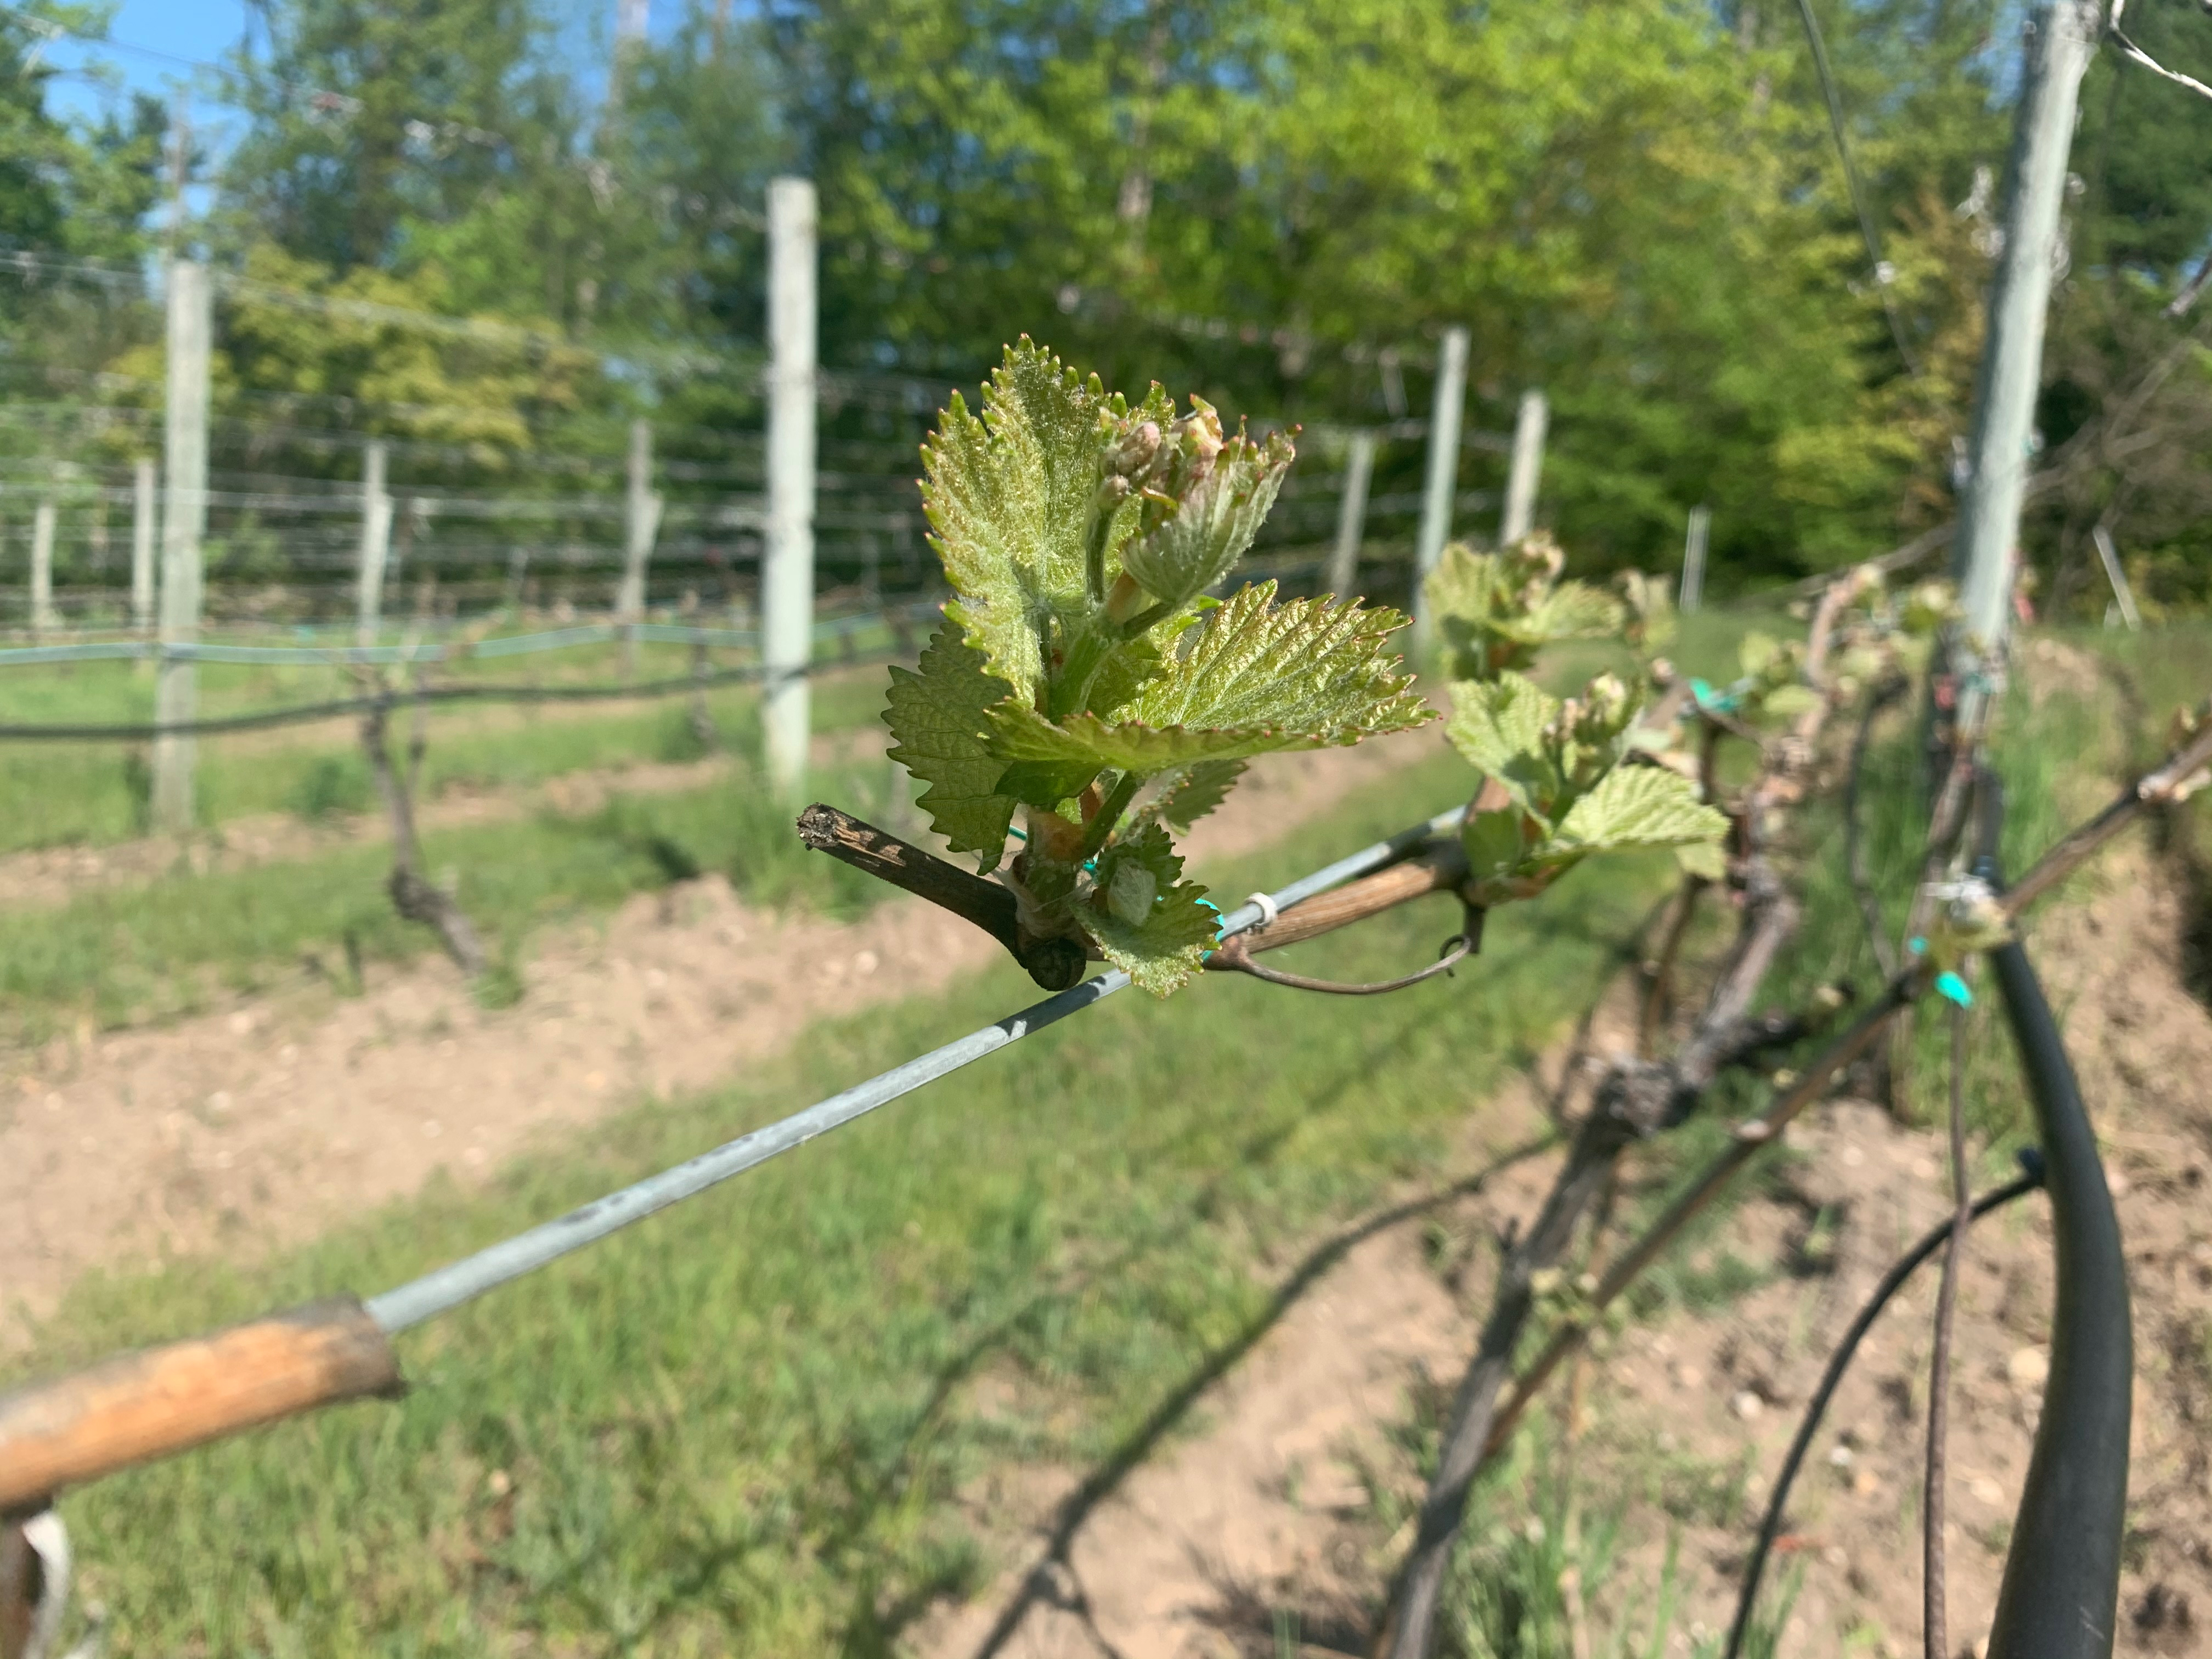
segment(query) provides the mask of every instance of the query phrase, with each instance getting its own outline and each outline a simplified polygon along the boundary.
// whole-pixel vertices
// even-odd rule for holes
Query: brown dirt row
[[[938,1609],[914,1644],[933,1659],[980,1655],[994,1622],[1028,1590],[1029,1607],[1006,1656],[1120,1655],[1133,1659],[1356,1652],[1385,1574],[1404,1549],[1420,1483],[1400,1431],[1449,1398],[1487,1299],[1500,1230],[1534,1213],[1556,1155],[1502,1163],[1547,1122],[1541,1107],[1566,1057],[1556,1054],[1475,1116],[1447,1175],[1489,1170],[1480,1188],[1314,1243],[1322,1272],[1257,1343],[1094,1508],[1056,1559],[1048,1544],[1085,1470],[1034,1470],[999,1476],[971,1499],[1004,1570],[973,1602]],[[1872,1103],[1838,1099],[1808,1115],[1787,1138],[1799,1157],[1775,1193],[1748,1199],[1692,1265],[1779,1264],[1764,1284],[1707,1312],[1677,1309],[1630,1328],[1591,1364],[1576,1481],[1589,1515],[1620,1511],[1622,1545],[1602,1583],[1584,1585],[1586,1642],[1626,1634],[1644,1651],[1671,1550],[1679,1598],[1662,1650],[1686,1656],[1727,1629],[1742,1562],[1781,1455],[1833,1340],[1902,1245],[1948,1212],[1940,1136],[1901,1127]],[[2137,843],[2114,854],[2097,898],[2046,917],[2033,938],[2109,1157],[2133,1273],[2137,1377],[2130,1527],[2118,1651],[2161,1656],[2212,1653],[2212,1020],[2181,978],[2184,896]],[[1917,1656],[1920,1648],[1918,1496],[1934,1279],[1924,1273],[1875,1328],[1801,1480],[1771,1586],[1802,1574],[1783,1652]],[[2039,1408],[2053,1291],[2046,1207],[2033,1197],[1974,1231],[1962,1287],[1954,1376],[1948,1523],[1952,1648],[1981,1653]],[[1478,1498],[1470,1532],[1489,1544],[1531,1522],[1536,1487]],[[1600,1049],[1624,1040],[1627,1005],[1616,994],[1595,1028]],[[1281,1261],[1270,1280],[1296,1281],[1299,1263]]]
[[[310,1236],[335,1219],[412,1191],[441,1169],[465,1184],[486,1176],[525,1146],[648,1097],[707,1086],[783,1046],[816,1017],[937,988],[989,959],[997,946],[941,911],[901,899],[850,925],[759,911],[711,877],[632,901],[602,926],[551,930],[532,942],[519,1006],[486,1012],[442,959],[372,975],[364,995],[345,999],[312,987],[155,1030],[58,1041],[36,1052],[0,1056],[0,1212],[15,1219],[0,1256],[0,1343],[16,1343],[81,1273],[216,1246],[232,1256]],[[1428,751],[1418,739],[1268,759],[1192,840],[1199,866],[1273,841],[1333,802]]]

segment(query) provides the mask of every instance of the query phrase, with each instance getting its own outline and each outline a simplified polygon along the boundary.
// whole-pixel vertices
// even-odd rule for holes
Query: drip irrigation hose
[[[1748,1561],[1724,1650],[1724,1659],[1739,1659],[1765,1564],[1779,1533],[1791,1488],[1832,1400],[1866,1334],[1907,1279],[1947,1243],[1954,1226],[1948,1216],[1927,1233],[1889,1268],[1841,1339],[1808,1407],[1776,1479],[1773,1492]],[[2035,1148],[2023,1148],[2018,1155],[2024,1172],[2015,1179],[1978,1197],[1972,1207],[1975,1220],[2045,1185],[2044,1158]]]
[[[2114,1640],[2128,1477],[2132,1381],[2132,1342],[2129,1292],[2120,1231],[2093,1131],[2050,1004],[2024,947],[2015,941],[1989,952],[2038,1119],[2051,1202],[2057,1285],[2050,1366],[2033,1451],[2004,1570],[1988,1649],[1989,1659],[2109,1659]],[[1975,872],[1993,886],[2000,881],[1992,829],[2002,811],[1993,779],[1984,781],[1991,802]]]

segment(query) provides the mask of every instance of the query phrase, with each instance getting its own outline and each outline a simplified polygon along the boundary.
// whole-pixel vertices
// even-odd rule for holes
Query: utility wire
[[[1921,371],[1910,345],[1890,288],[1893,270],[1881,254],[1878,234],[1850,149],[1839,93],[1810,0],[1797,0],[1797,8],[1805,29],[1828,112],[1832,131],[1875,283],[1895,346],[1909,374],[1917,378]]]

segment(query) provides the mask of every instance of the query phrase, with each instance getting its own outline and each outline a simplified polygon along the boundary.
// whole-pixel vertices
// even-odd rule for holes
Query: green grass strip
[[[1665,876],[1650,866],[1629,880],[1581,882],[1494,917],[1482,957],[1455,977],[1377,1001],[1330,1000],[1210,978],[1164,1006],[1125,996],[405,1339],[410,1397],[295,1423],[107,1482],[65,1500],[91,1594],[110,1607],[113,1654],[449,1655],[520,1651],[696,1654],[884,1653],[934,1595],[972,1589],[990,1568],[958,1494],[988,1498],[989,1473],[1028,1460],[1076,1469],[1102,1457],[1212,1354],[1251,1330],[1297,1245],[1396,1182],[1460,1173],[1462,1128],[1510,1066],[1528,1060],[1601,983],[1609,944],[1634,926]],[[722,1091],[646,1106],[468,1194],[437,1188],[256,1267],[202,1262],[82,1285],[44,1335],[40,1370],[335,1290],[380,1290],[790,1110],[1035,999],[1012,969],[811,1030],[790,1054]],[[1273,884],[1425,814],[1465,789],[1464,768],[1440,757],[1240,866],[1224,890]],[[1368,977],[1428,957],[1456,919],[1439,900],[1300,951],[1306,970]]]

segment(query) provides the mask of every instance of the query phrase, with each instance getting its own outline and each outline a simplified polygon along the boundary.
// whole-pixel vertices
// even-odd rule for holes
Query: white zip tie
[[[1261,913],[1257,927],[1265,927],[1272,925],[1279,919],[1279,908],[1274,896],[1263,892],[1255,892],[1248,896],[1247,903],[1257,906]]]

